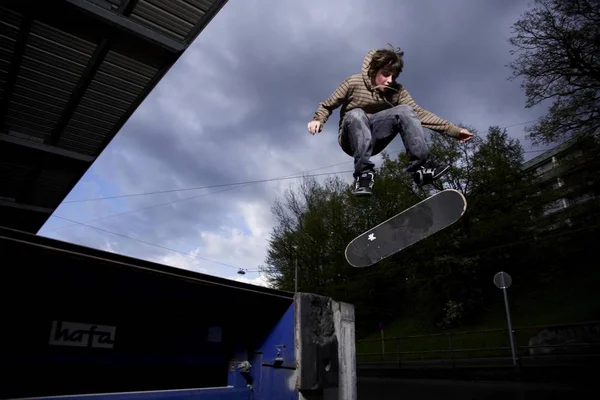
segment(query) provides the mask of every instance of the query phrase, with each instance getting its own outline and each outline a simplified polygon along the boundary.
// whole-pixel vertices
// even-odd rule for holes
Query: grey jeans
[[[342,122],[342,131],[341,146],[345,153],[355,158],[354,173],[355,178],[364,172],[373,171],[375,164],[370,161],[370,157],[378,154],[384,150],[399,132],[410,161],[406,171],[414,172],[429,158],[429,149],[425,141],[424,132],[420,120],[412,108],[406,105],[400,105],[368,116],[362,109],[354,109],[346,113]]]

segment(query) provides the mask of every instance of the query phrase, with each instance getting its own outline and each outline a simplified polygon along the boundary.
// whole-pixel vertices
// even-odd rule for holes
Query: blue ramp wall
[[[0,229],[0,253],[2,257],[2,278],[0,282],[0,311],[3,317],[3,326],[0,330],[0,359],[6,368],[0,387],[0,398],[152,391],[177,390],[168,396],[181,396],[181,390],[233,386],[241,393],[247,392],[247,386],[232,383],[231,362],[241,357],[252,364],[251,374],[259,374],[263,381],[290,374],[291,370],[270,368],[266,364],[271,363],[276,354],[276,346],[283,344],[284,365],[293,365],[293,294],[240,283],[26,234]],[[213,392],[205,391],[207,397]]]

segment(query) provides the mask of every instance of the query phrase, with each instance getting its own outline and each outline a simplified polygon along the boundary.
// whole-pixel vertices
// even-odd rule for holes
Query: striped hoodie
[[[313,119],[324,125],[334,110],[341,106],[338,135],[338,141],[341,142],[342,124],[345,113],[356,108],[361,108],[369,115],[399,105],[407,105],[413,108],[425,128],[453,137],[458,137],[461,128],[449,122],[418,106],[409,93],[402,85],[392,81],[389,89],[384,93],[374,88],[367,74],[371,59],[376,50],[374,49],[368,52],[363,60],[361,72],[346,78],[326,100],[320,103],[314,115]]]

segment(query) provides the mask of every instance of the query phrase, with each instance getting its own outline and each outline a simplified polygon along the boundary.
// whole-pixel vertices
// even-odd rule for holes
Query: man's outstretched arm
[[[321,125],[324,125],[334,110],[343,104],[347,97],[348,91],[350,86],[349,84],[349,80],[345,79],[327,99],[319,104],[319,105],[313,116],[313,120],[321,123]]]
[[[432,130],[452,137],[459,138],[461,133],[462,128],[459,127],[452,123],[437,116],[431,112],[420,107],[405,88],[402,88],[400,95],[399,104],[411,106],[421,121],[421,123],[424,127]]]

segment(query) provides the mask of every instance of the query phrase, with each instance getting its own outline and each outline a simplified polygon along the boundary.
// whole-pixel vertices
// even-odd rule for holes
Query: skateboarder
[[[403,52],[399,49],[373,49],[368,52],[363,61],[361,72],[346,78],[328,98],[319,104],[312,121],[308,123],[308,130],[311,135],[321,132],[322,128],[333,111],[341,106],[338,134],[338,142],[344,152],[354,158],[355,196],[370,196],[374,181],[374,164],[369,158],[384,150],[399,132],[410,160],[406,172],[411,173],[416,184],[420,186],[431,183],[448,171],[449,166],[438,164],[429,158],[429,150],[424,137],[423,126],[437,132],[454,137],[464,143],[473,137],[470,132],[436,116],[418,106],[404,87],[395,81],[404,67]]]

